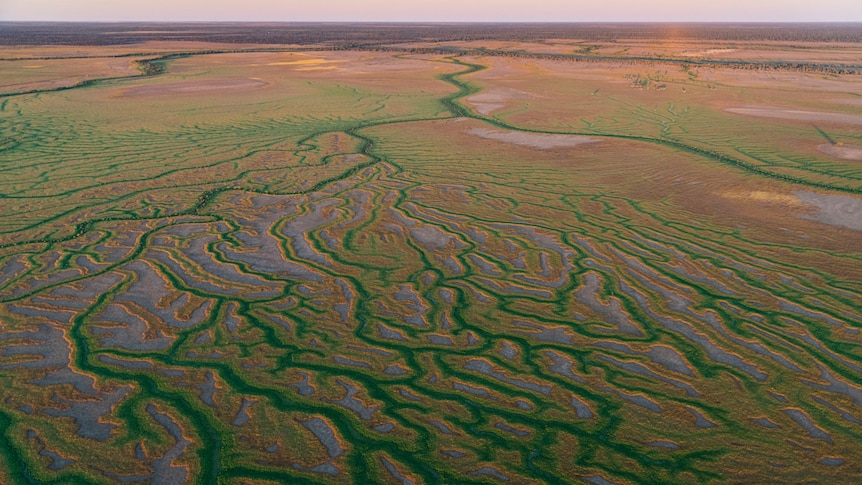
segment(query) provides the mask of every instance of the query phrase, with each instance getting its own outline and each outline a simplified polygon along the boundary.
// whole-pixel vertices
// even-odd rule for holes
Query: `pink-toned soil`
[[[467,132],[477,137],[541,149],[549,149],[563,147],[571,147],[583,144],[600,142],[600,140],[583,136],[561,135],[538,134],[513,131],[500,131],[478,128],[473,128]]]
[[[137,97],[167,95],[196,94],[208,94],[213,92],[242,91],[264,87],[268,85],[265,81],[249,78],[222,78],[218,79],[209,79],[205,81],[197,81],[139,85],[128,89],[123,93],[127,97]]]
[[[817,147],[818,151],[833,157],[845,160],[862,161],[862,146],[854,145],[835,145],[826,143],[828,144],[822,144]]]
[[[828,122],[857,125],[862,125],[862,115],[856,115],[839,113],[808,111],[769,106],[746,106],[735,108],[727,108],[726,111],[737,114],[761,117],[803,121],[813,121]]]

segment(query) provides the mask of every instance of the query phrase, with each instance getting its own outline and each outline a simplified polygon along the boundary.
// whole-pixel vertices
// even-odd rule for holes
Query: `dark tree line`
[[[667,38],[697,40],[739,41],[836,42],[862,42],[862,24],[622,24],[595,23],[591,24],[429,24],[407,23],[394,24],[308,23],[119,23],[66,23],[0,22],[0,45],[117,45],[138,43],[151,40],[202,41],[225,43],[286,44],[329,44],[333,47],[344,47],[352,44],[491,40],[540,41],[551,38],[609,42],[620,39],[658,39]]]

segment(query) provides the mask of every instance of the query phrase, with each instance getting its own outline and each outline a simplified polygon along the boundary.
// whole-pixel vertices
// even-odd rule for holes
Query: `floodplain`
[[[862,477],[862,51],[858,27],[686,28],[523,26],[432,27],[266,26],[47,26],[49,44],[25,35],[28,27],[10,25],[0,45],[0,483],[272,484],[277,483],[855,483]]]

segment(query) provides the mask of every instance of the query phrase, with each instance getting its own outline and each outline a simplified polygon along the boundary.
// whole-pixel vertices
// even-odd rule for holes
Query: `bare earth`
[[[862,146],[854,145],[835,145],[827,143],[828,144],[822,144],[817,147],[818,151],[836,158],[847,160],[862,161]]]
[[[467,133],[483,138],[540,149],[549,149],[563,147],[570,147],[583,144],[600,142],[600,140],[588,137],[567,135],[557,135],[537,134],[509,131],[499,131],[477,128],[468,131]]]
[[[467,98],[467,101],[475,108],[477,112],[483,115],[488,115],[495,111],[505,107],[509,100],[516,99],[530,98],[534,96],[526,92],[510,89],[494,89],[477,94]]]
[[[205,81],[181,82],[169,83],[154,85],[141,85],[133,87],[125,91],[124,95],[127,97],[135,97],[168,95],[197,94],[214,92],[235,91],[243,91],[267,86],[268,83],[258,79],[248,78],[220,78],[218,79],[209,79]]]
[[[813,218],[823,223],[853,229],[858,231],[862,231],[862,199],[857,197],[833,195],[824,195],[808,191],[797,191],[793,194],[803,202],[817,207],[820,210],[815,214]]]
[[[816,121],[840,123],[858,125],[862,125],[862,115],[854,115],[838,113],[820,112],[789,109],[779,107],[765,106],[747,106],[738,108],[727,108],[726,111],[738,114],[762,117],[804,121]]]

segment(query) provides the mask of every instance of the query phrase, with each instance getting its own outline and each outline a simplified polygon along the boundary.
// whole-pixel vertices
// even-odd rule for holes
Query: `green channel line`
[[[484,70],[485,66],[470,63],[454,58],[448,58],[455,64],[467,66],[465,70],[455,73],[441,75],[440,78],[458,88],[458,92],[440,100],[456,117],[463,117],[475,119],[503,129],[530,133],[559,135],[593,136],[638,141],[666,146],[697,155],[755,174],[791,183],[824,189],[857,194],[862,194],[862,188],[843,187],[827,183],[823,183],[786,175],[774,173],[725,154],[712,150],[705,149],[681,142],[667,139],[625,134],[569,131],[538,130],[515,126],[495,118],[480,115],[460,104],[459,99],[479,91],[469,83],[461,80],[461,76]]]
[[[458,91],[441,99],[441,104],[456,117],[472,118],[503,129],[538,134],[591,136],[624,139],[662,145],[697,155],[756,174],[806,186],[839,191],[862,194],[862,190],[822,183],[774,173],[718,152],[703,149],[677,141],[633,135],[588,132],[536,130],[514,126],[494,118],[479,115],[462,105],[458,100],[480,91],[468,82],[460,81],[459,77],[487,69],[479,64],[468,63],[450,56],[449,62],[467,67],[461,71],[440,75],[440,79],[456,87]],[[259,52],[253,49],[241,51],[215,51],[172,53],[153,59],[138,61],[143,65],[142,74],[136,75],[88,80],[75,86],[61,87],[38,92],[59,91],[92,86],[105,81],[154,76],[166,73],[167,63],[171,60],[196,56],[240,52]],[[247,191],[285,195],[290,194],[282,192],[274,193],[239,187],[221,187],[204,192],[193,207],[187,211],[162,217],[173,217],[196,214],[206,206],[214,195],[231,190]],[[23,241],[0,245],[0,249],[8,247],[25,245],[35,243],[54,243],[72,240],[90,231],[96,219],[79,223],[74,234],[63,238]],[[356,130],[378,126],[428,120],[424,118],[364,123],[344,131],[357,137]],[[361,167],[339,176],[333,177],[320,182],[310,189],[291,194],[304,194],[312,192],[332,182],[346,178],[360,169],[375,164],[376,158]],[[105,218],[100,221],[111,221],[130,220],[129,218]],[[294,49],[273,50],[269,49],[262,52],[293,52]],[[139,217],[131,220],[153,220],[159,217]],[[4,96],[24,95],[28,93],[10,93]],[[374,145],[366,138],[368,150]],[[362,155],[371,156],[363,150]]]

